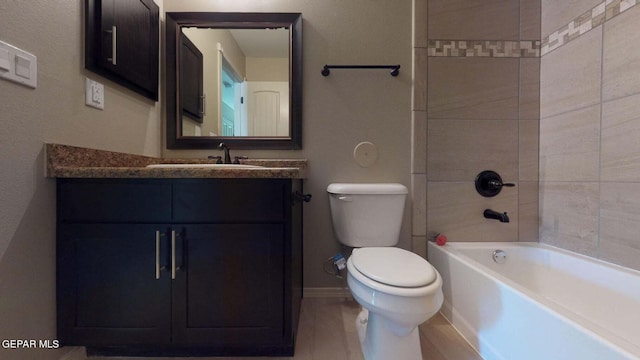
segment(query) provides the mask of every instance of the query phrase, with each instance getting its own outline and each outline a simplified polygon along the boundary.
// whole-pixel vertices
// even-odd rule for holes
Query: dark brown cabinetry
[[[89,353],[111,355],[292,355],[301,299],[301,205],[291,196],[301,185],[299,180],[281,179],[210,179],[134,180],[58,179],[58,337],[64,345],[87,345]]]
[[[153,100],[158,100],[159,28],[159,7],[151,0],[85,0],[85,64],[86,68],[145,96]]]
[[[180,63],[183,64],[180,68],[180,103],[183,109],[183,114],[198,122],[203,122],[205,100],[203,90],[203,54],[186,35],[181,34]]]

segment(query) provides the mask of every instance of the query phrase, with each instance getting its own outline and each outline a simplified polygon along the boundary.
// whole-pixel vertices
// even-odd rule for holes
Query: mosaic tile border
[[[491,41],[469,40],[429,40],[428,45],[428,56],[433,57],[494,57],[498,58],[505,57],[513,58],[536,57],[540,56],[541,41],[537,40],[515,41]]]
[[[598,26],[640,3],[640,0],[606,0],[601,3],[590,10],[577,17],[568,24],[544,38],[542,42],[541,53],[541,57],[552,51],[564,45],[570,41]]]
[[[490,57],[533,58],[543,56],[585,33],[639,4],[640,0],[604,0],[598,5],[587,11],[540,41],[536,40],[508,41],[449,40],[428,40],[428,57]]]

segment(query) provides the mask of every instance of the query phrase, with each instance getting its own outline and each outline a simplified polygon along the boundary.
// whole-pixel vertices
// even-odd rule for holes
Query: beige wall
[[[289,81],[289,62],[287,58],[264,58],[248,57],[246,60],[246,77],[247,81]]]
[[[55,339],[55,181],[43,177],[43,143],[51,142],[148,155],[160,155],[161,131],[160,105],[94,74],[85,70],[83,64],[83,1],[35,1],[3,1],[0,5],[0,39],[36,55],[38,59],[38,88],[32,89],[10,82],[0,80],[0,202],[0,339]],[[105,110],[101,111],[84,106],[85,76],[105,84]],[[57,359],[64,351],[42,350],[6,350],[0,347],[0,359]]]
[[[327,185],[332,182],[398,182],[410,186],[411,139],[411,1],[326,1],[306,0],[296,1],[276,0],[265,2],[246,0],[222,2],[188,0],[164,0],[165,11],[249,11],[302,12],[303,18],[303,149],[298,151],[259,151],[231,150],[231,155],[247,155],[251,157],[303,158],[309,159],[308,179],[304,183],[305,192],[313,194],[313,200],[304,207],[304,287],[346,287],[345,281],[336,279],[322,270],[322,262],[340,250],[333,233],[326,192]],[[334,70],[328,78],[319,73],[325,64],[401,64],[402,68],[399,77],[391,77],[386,70]],[[355,146],[361,141],[371,141],[379,147],[379,161],[371,168],[362,168],[353,160],[352,153]],[[399,247],[411,248],[410,200],[408,201]],[[170,157],[205,157],[211,154],[218,155],[218,150],[205,151],[164,151],[164,155]]]
[[[420,194],[426,199],[414,208],[414,247],[420,254],[427,238],[438,232],[445,234],[450,241],[537,241],[538,126],[539,122],[538,104],[539,60],[534,51],[520,51],[539,41],[540,15],[538,1],[494,1],[472,6],[467,1],[416,0],[414,52],[416,67],[413,107],[414,149],[413,176],[414,194]],[[496,170],[506,182],[516,182],[516,188],[505,188],[497,197],[484,198],[475,191],[474,178],[483,170]],[[509,213],[509,224],[483,218],[485,208]],[[454,50],[449,49],[451,40],[458,40],[453,45]],[[478,46],[482,51],[465,50]],[[516,43],[517,50],[509,50]]]
[[[592,12],[603,1],[587,0],[564,2],[542,0],[543,20],[542,35],[547,36],[559,30],[559,41],[551,41],[543,51],[541,74],[540,177],[540,241],[640,270],[640,141],[640,7],[635,6],[621,13],[627,2],[614,2],[605,9],[604,5]],[[593,29],[582,34],[567,34],[568,24],[587,11],[598,16],[581,17],[593,24]]]

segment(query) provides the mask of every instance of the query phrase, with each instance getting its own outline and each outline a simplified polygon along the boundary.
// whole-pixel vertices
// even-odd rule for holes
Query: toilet
[[[331,214],[335,235],[342,244],[354,248],[347,262],[347,280],[352,296],[363,307],[356,320],[356,326],[365,360],[422,360],[418,326],[437,313],[443,303],[442,280],[436,269],[423,258],[409,251],[394,247],[398,243],[407,189],[404,185],[392,183],[333,183],[328,186]]]

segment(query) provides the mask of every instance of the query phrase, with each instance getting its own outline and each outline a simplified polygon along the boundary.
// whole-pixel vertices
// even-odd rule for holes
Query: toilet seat
[[[434,274],[434,281],[427,285],[416,287],[404,287],[389,285],[375,280],[365,275],[358,270],[353,263],[354,257],[353,255],[365,249],[373,249],[371,248],[366,248],[354,249],[352,254],[347,261],[347,268],[350,275],[358,281],[364,284],[373,290],[382,292],[387,294],[406,297],[420,297],[435,293],[440,290],[442,283],[441,277],[429,263],[425,259],[420,258],[424,266],[430,268],[423,270],[428,273],[433,270]],[[389,246],[383,249],[391,249]]]
[[[367,248],[355,249],[351,255],[354,267],[362,274],[372,280],[386,285],[405,288],[414,288],[430,285],[436,278],[436,273],[432,266],[423,258],[412,252],[403,249],[392,247],[369,247]]]

